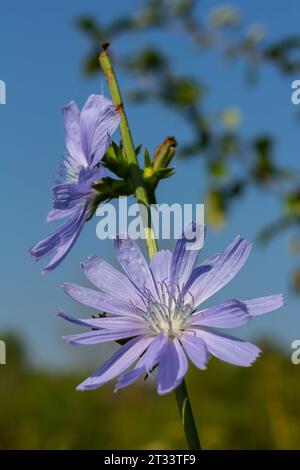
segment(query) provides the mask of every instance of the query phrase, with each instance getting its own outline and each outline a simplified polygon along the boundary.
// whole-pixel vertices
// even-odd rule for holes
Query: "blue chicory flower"
[[[234,328],[245,324],[254,317],[276,310],[283,305],[283,295],[274,295],[243,301],[236,299],[230,299],[214,307],[199,310],[197,307],[232,280],[243,266],[250,252],[251,244],[238,235],[224,251],[203,261],[201,265],[195,268],[198,251],[189,249],[192,232],[196,232],[201,250],[204,240],[204,227],[191,224],[181,239],[177,241],[174,251],[162,250],[154,255],[149,266],[138,246],[133,240],[117,237],[114,243],[117,258],[126,275],[121,273],[103,260],[96,256],[92,256],[82,264],[84,274],[100,291],[69,283],[61,285],[67,294],[84,305],[106,313],[106,317],[77,320],[61,311],[58,315],[71,322],[94,330],[89,332],[63,337],[68,342],[75,345],[90,345],[128,339],[126,343],[120,347],[104,365],[76,388],[81,391],[96,389],[112,379],[119,377],[116,389],[127,386],[144,374],[151,374],[157,367],[157,389],[159,394],[169,393],[179,385],[188,369],[188,358],[198,369],[205,369],[209,358],[212,355],[223,361],[240,366],[250,366],[261,352],[258,347],[248,342],[218,332],[215,328]]]
[[[69,218],[48,236],[36,244],[30,249],[30,253],[35,260],[39,260],[50,254],[55,253],[50,262],[43,272],[52,270],[59,265],[73,246],[90,214],[90,204],[96,193],[92,185],[105,176],[105,169],[99,165],[110,143],[111,136],[118,126],[120,121],[120,117],[110,100],[101,95],[90,95],[81,112],[74,101],[63,107],[62,112],[65,128],[65,138],[67,151],[59,172],[62,181],[53,188],[53,210],[49,213],[47,218],[48,222],[65,218]]]

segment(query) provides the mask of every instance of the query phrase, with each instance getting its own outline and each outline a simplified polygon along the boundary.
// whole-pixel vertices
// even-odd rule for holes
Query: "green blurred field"
[[[81,393],[75,392],[75,386],[86,377],[84,373],[55,375],[30,369],[21,359],[24,355],[20,344],[10,338],[9,364],[0,367],[0,449],[184,449],[185,444],[173,394],[163,397],[158,396],[153,387],[142,383],[114,394],[112,383],[97,391]],[[223,364],[211,359],[207,372],[199,372],[191,366],[187,379],[203,445],[207,449],[300,449],[300,408],[297,400],[300,380],[300,366],[292,365],[291,360],[264,344],[264,354],[251,369],[244,369]]]

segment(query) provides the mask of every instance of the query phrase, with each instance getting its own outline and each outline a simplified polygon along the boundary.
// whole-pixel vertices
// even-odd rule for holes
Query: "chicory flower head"
[[[47,218],[48,222],[65,218],[69,219],[45,238],[30,248],[30,253],[36,261],[54,252],[54,256],[43,272],[51,271],[60,264],[72,247],[80,233],[86,220],[90,215],[90,204],[96,194],[93,184],[105,176],[105,169],[99,165],[110,143],[110,137],[119,125],[120,118],[111,101],[100,95],[90,95],[81,112],[74,101],[63,107],[62,112],[65,128],[65,138],[67,151],[59,171],[60,183],[53,188],[53,210],[49,213]]]
[[[188,358],[198,369],[205,369],[209,358],[212,355],[223,361],[240,366],[250,366],[260,353],[260,349],[251,343],[220,333],[215,328],[234,328],[245,324],[254,317],[264,314],[279,308],[283,305],[283,295],[276,295],[243,301],[236,299],[227,300],[214,307],[202,309],[200,305],[234,278],[244,264],[250,252],[251,244],[238,235],[225,250],[195,266],[199,250],[190,250],[191,236],[195,231],[201,250],[204,239],[204,227],[191,224],[176,245],[174,251],[162,250],[155,254],[149,266],[137,244],[131,239],[116,238],[114,245],[117,258],[126,276],[98,257],[92,256],[82,264],[84,274],[100,291],[69,283],[62,284],[64,291],[82,304],[106,313],[106,317],[78,320],[60,311],[58,316],[94,331],[63,337],[66,341],[75,345],[90,345],[122,340],[127,340],[112,356],[108,361],[91,376],[78,386],[77,390],[89,390],[96,389],[112,379],[119,377],[116,389],[128,386],[144,374],[150,374],[157,369],[157,389],[159,394],[165,394],[176,388],[181,382],[188,369]]]

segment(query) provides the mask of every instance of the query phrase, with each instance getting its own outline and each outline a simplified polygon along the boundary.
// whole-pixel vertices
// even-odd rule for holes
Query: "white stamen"
[[[142,314],[150,329],[157,335],[163,333],[170,337],[175,337],[181,334],[186,324],[194,309],[192,295],[188,302],[185,301],[184,296],[178,286],[171,286],[164,282],[158,285],[159,297],[159,301],[152,295],[148,289],[145,289],[143,295],[143,301],[147,310]]]

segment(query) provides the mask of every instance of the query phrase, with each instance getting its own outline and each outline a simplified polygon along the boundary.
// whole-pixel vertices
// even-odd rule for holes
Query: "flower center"
[[[149,327],[154,333],[158,335],[162,333],[173,338],[181,334],[184,329],[186,324],[194,309],[192,301],[187,302],[180,290],[177,286],[170,287],[169,285],[161,284],[158,288],[158,294],[155,298],[149,291],[145,291],[143,298],[146,308],[146,312],[144,313],[144,317]]]

